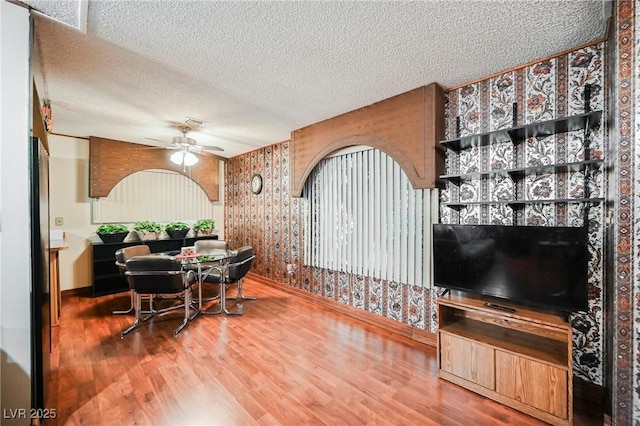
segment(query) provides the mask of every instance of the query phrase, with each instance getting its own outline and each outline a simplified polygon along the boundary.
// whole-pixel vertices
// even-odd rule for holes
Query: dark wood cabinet
[[[103,295],[116,293],[129,290],[125,279],[121,276],[115,262],[115,252],[121,248],[136,245],[144,244],[149,246],[152,253],[179,251],[182,247],[194,245],[195,241],[207,239],[217,239],[219,237],[215,236],[197,237],[192,237],[177,239],[166,239],[139,241],[112,243],[107,243],[97,242],[92,245],[92,263],[93,267],[92,276],[92,293],[94,297]]]

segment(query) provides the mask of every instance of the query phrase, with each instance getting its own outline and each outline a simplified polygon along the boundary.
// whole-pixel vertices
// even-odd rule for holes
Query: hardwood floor
[[[258,296],[258,301],[244,303],[244,316],[200,316],[175,338],[172,333],[181,320],[180,311],[153,319],[121,340],[119,332],[132,322],[133,315],[111,315],[112,310],[125,308],[129,300],[127,293],[96,298],[77,296],[63,297],[60,326],[55,328],[50,407],[56,407],[57,418],[44,424],[77,425],[304,425],[538,425],[542,422],[437,378],[436,352],[434,348],[400,338],[378,328],[330,311],[295,296],[251,280],[245,280],[245,293]],[[576,411],[575,425],[602,424],[602,414]]]

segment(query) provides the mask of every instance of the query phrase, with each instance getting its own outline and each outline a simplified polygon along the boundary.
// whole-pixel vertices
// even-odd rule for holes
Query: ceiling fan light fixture
[[[193,145],[197,144],[195,139],[184,136],[175,136],[177,137],[173,137],[173,144],[182,146],[189,145]]]
[[[170,160],[174,163],[178,165],[191,166],[195,165],[199,160],[193,153],[188,152],[185,150],[180,150],[170,155]]]

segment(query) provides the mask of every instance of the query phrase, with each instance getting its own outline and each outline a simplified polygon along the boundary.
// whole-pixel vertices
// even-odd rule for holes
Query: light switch
[[[55,217],[55,226],[63,226],[64,221],[63,218],[64,217]]]

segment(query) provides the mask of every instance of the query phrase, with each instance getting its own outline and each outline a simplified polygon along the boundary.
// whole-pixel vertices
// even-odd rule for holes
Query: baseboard
[[[64,290],[61,291],[61,296],[77,296],[84,297],[91,296],[92,294],[92,287],[90,286],[86,286],[88,287],[83,287]]]
[[[606,401],[607,393],[605,387],[589,382],[581,378],[574,376],[573,385],[573,393],[575,402],[587,406],[593,406],[606,408]]]
[[[388,332],[394,337],[411,344],[418,344],[436,347],[437,340],[436,334],[425,330],[421,330],[385,317],[331,300],[327,299],[323,297],[285,284],[250,272],[247,274],[247,278],[270,286],[302,298],[335,312],[343,314],[371,325],[376,326]]]

